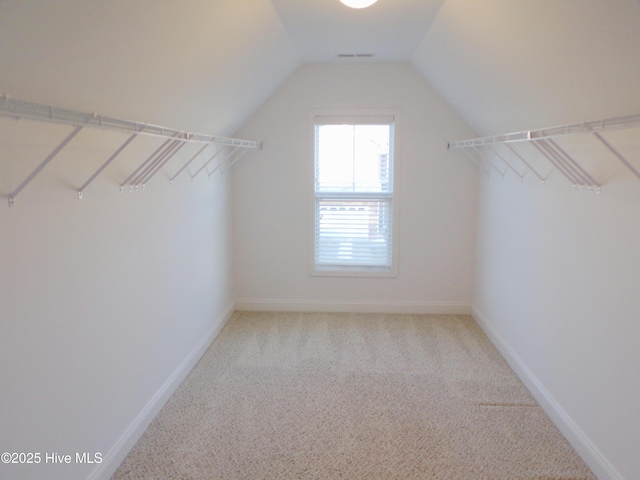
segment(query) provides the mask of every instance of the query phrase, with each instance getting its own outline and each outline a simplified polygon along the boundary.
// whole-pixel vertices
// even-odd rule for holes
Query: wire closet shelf
[[[235,138],[197,133],[136,121],[126,120],[63,108],[15,99],[5,94],[0,94],[0,117],[68,125],[75,127],[9,195],[9,206],[13,206],[16,198],[51,161],[85,128],[95,128],[120,132],[129,134],[127,139],[77,190],[78,198],[82,199],[84,191],[129,144],[138,136],[149,136],[164,139],[163,143],[136,168],[120,185],[120,191],[143,189],[148,181],[155,176],[186,144],[202,144],[197,152],[169,179],[171,183],[211,146],[218,146],[217,150],[203,162],[194,174],[190,174],[192,179],[203,171],[207,171],[209,177],[223,165],[225,161],[221,161],[209,172],[209,165],[226,149],[226,168],[229,168],[248,151],[260,150],[263,145],[259,142]]]
[[[608,140],[601,134],[604,132],[625,129],[640,128],[640,113],[629,115],[575,123],[551,127],[455,141],[448,144],[449,151],[459,149],[467,154],[486,174],[494,169],[504,176],[509,169],[522,179],[529,170],[545,184],[546,177],[514,147],[519,143],[527,142],[558,171],[577,188],[599,193],[602,185],[556,141],[558,138],[573,135],[592,135],[616,158],[640,180],[640,171]],[[518,171],[506,157],[495,149],[499,145],[504,146],[524,167],[523,172]],[[497,165],[504,165],[502,170]]]

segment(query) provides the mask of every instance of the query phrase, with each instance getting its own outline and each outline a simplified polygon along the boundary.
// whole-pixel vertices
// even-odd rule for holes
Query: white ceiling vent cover
[[[339,58],[370,58],[375,57],[375,53],[340,53],[336,55]]]

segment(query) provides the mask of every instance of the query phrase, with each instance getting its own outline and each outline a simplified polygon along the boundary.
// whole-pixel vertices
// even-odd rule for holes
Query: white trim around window
[[[311,191],[309,259],[311,276],[397,277],[398,269],[398,245],[399,201],[398,182],[400,113],[398,109],[373,109],[369,110],[311,110],[309,117],[311,136],[310,160],[311,168]]]

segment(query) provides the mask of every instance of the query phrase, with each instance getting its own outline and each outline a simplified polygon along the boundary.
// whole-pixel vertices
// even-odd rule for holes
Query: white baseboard
[[[523,360],[485,316],[476,306],[472,306],[472,316],[512,368],[553,422],[596,476],[600,480],[625,480],[623,476],[617,471],[604,455],[567,413],[527,366]]]
[[[153,397],[149,401],[108,452],[104,455],[103,460],[89,475],[87,480],[107,480],[111,477],[155,417],[184,380],[219,334],[235,310],[235,305],[231,304],[215,322],[202,339],[195,346]]]
[[[469,304],[460,302],[352,302],[305,300],[276,300],[254,299],[236,299],[236,310],[253,311],[289,311],[322,312],[369,313],[392,313],[415,314],[446,314],[471,315],[471,308]]]

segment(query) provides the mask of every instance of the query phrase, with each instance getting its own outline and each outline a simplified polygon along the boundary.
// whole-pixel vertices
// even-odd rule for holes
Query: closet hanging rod
[[[524,131],[510,133],[449,142],[448,149],[476,147],[499,144],[506,144],[514,142],[537,140],[576,134],[583,134],[631,128],[636,128],[640,127],[640,113],[630,115],[608,118],[597,120]]]
[[[143,135],[167,138],[181,142],[206,143],[252,149],[261,149],[261,142],[184,131],[137,121],[125,120],[84,112],[15,99],[4,93],[0,95],[0,116],[18,119],[24,119],[77,126],[92,127],[123,132],[130,134],[135,133]]]

